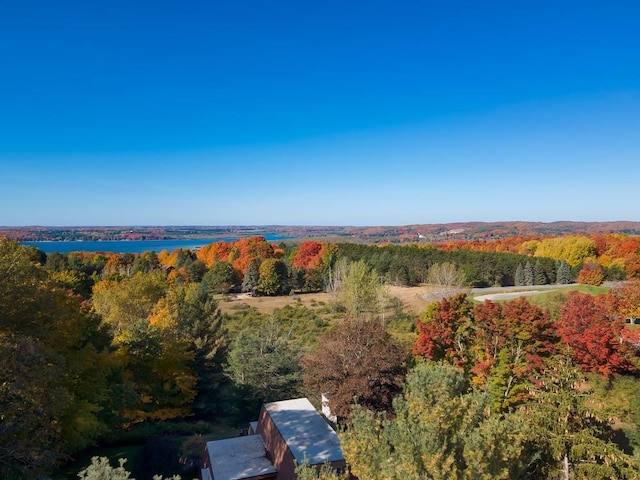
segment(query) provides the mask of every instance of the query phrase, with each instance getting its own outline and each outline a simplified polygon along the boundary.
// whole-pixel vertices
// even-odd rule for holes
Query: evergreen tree
[[[533,268],[530,262],[527,261],[524,267],[523,273],[524,279],[524,285],[530,286],[534,284],[534,275]]]
[[[408,374],[404,393],[393,402],[394,412],[391,416],[379,415],[359,407],[354,408],[351,427],[341,433],[342,449],[350,464],[352,473],[361,479],[378,480],[430,479],[435,480],[486,480],[522,478],[532,458],[531,453],[527,451],[527,436],[528,426],[520,414],[512,413],[491,417],[487,395],[471,389],[463,372],[453,366],[420,363]]]
[[[274,320],[260,328],[256,327],[242,330],[230,346],[226,373],[236,386],[244,390],[245,397],[249,400],[254,400],[257,405],[266,402],[296,397],[300,392],[302,384],[302,373],[299,363],[302,352],[297,346],[290,341],[291,333],[282,334],[280,325]]]
[[[554,362],[548,365],[547,370],[535,381],[540,385],[531,391],[533,400],[520,408],[526,416],[541,458],[534,478],[549,478],[565,480],[578,479],[639,479],[640,470],[634,459],[626,454],[612,441],[614,433],[609,423],[595,411],[591,410],[592,405],[586,400],[590,397],[590,388],[585,386],[585,379],[579,370],[563,357],[556,357]]]
[[[522,264],[519,263],[517,266],[514,281],[515,286],[521,286],[525,284],[524,270]]]
[[[257,289],[258,285],[259,273],[259,264],[256,262],[251,262],[248,266],[247,270],[244,277],[242,284],[242,291],[244,292],[255,293]]]
[[[556,283],[561,284],[570,284],[572,280],[571,275],[571,269],[566,261],[562,260],[557,264],[556,277]]]
[[[546,273],[545,275],[544,269],[539,259],[537,259],[534,265],[534,269],[533,273],[534,277],[534,285],[543,285],[547,283]]]

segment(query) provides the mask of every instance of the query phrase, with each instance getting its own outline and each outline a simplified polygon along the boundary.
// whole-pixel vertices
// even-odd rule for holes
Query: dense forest
[[[130,470],[138,480],[162,474],[195,477],[203,441],[216,435],[217,429],[237,430],[254,418],[262,402],[303,396],[318,402],[320,392],[330,392],[345,455],[353,474],[362,479],[637,478],[640,474],[640,413],[637,409],[640,334],[628,320],[640,317],[640,239],[620,233],[387,245],[309,241],[274,244],[257,235],[230,242],[216,242],[199,249],[127,254],[86,253],[48,254],[0,237],[0,477],[12,480],[52,476],[75,478],[80,467],[73,460],[108,445],[138,445]],[[478,303],[469,294],[469,287],[526,286],[557,284],[558,289],[538,301],[524,299]],[[386,292],[387,285],[439,285],[441,294],[417,317]],[[246,305],[222,314],[220,306],[230,294],[264,297],[287,296],[291,302],[268,315]],[[299,298],[308,292],[327,292],[327,301],[305,306]],[[327,471],[321,476],[336,479],[337,474]],[[309,474],[301,466],[300,479]]]

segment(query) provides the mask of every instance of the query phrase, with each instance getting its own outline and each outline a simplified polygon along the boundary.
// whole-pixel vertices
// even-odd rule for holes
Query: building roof
[[[260,434],[207,442],[207,450],[212,473],[215,480],[232,480],[249,479],[277,473],[277,471],[265,454],[265,446]]]
[[[272,419],[276,427],[284,439],[297,462],[301,463],[306,460],[310,465],[315,465],[330,462],[345,460],[341,449],[339,439],[336,433],[322,416],[317,411],[307,398],[299,398],[297,399],[268,403],[264,405],[265,410]]]

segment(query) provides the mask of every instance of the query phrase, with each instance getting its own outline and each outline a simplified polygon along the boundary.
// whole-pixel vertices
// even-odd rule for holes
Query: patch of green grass
[[[597,295],[608,292],[611,288],[604,286],[581,285],[579,285],[573,288],[583,293],[593,295]]]
[[[609,289],[609,287],[584,285],[571,285],[573,286],[564,287],[560,286],[556,289],[528,297],[527,298],[530,303],[539,307],[544,310],[548,310],[552,318],[557,318],[560,310],[570,292],[577,291],[584,294],[595,295],[606,293]]]

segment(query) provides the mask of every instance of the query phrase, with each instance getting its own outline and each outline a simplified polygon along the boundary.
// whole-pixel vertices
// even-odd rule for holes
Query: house
[[[297,464],[306,463],[312,466],[320,466],[327,463],[340,472],[345,469],[346,464],[338,436],[328,422],[313,406],[307,398],[294,399],[263,404],[257,422],[252,422],[248,429],[248,435],[236,438],[207,442],[203,467],[201,476],[202,480],[296,480],[295,469]]]

